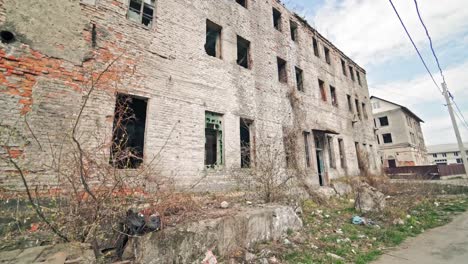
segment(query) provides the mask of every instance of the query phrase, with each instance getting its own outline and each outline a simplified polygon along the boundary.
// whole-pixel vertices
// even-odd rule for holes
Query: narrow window
[[[124,94],[117,94],[113,126],[113,143],[111,149],[111,156],[110,161],[113,166],[120,169],[133,169],[138,167],[143,162],[144,146],[147,108],[147,99],[142,99]]]
[[[438,157],[437,154],[433,154],[433,157],[436,158]]]
[[[383,134],[382,137],[383,137],[383,141],[385,144],[390,143],[392,143],[393,142],[391,133],[386,133],[388,134]]]
[[[130,0],[129,5],[129,7],[127,15],[128,19],[142,24],[149,27],[152,25],[154,14],[155,0]]]
[[[330,50],[326,47],[324,47],[324,50],[326,63],[331,64],[330,54]]]
[[[236,0],[237,3],[245,8],[247,8],[247,0]]]
[[[447,153],[442,153],[442,157],[447,157]]]
[[[358,99],[355,99],[355,106],[358,116],[359,120],[362,120],[361,112],[359,103]]]
[[[319,85],[320,93],[322,101],[326,102],[327,100],[326,92],[325,89],[325,85],[324,81],[323,81],[319,79],[318,81]]]
[[[347,99],[348,107],[349,112],[353,113],[352,99],[350,95],[347,95]]]
[[[383,116],[385,117],[380,117],[379,120],[380,126],[383,127],[387,126],[389,125],[389,121],[387,116]]]
[[[330,90],[331,100],[333,106],[338,107],[338,101],[336,93],[336,88],[332,86],[330,86]]]
[[[379,146],[381,143],[380,144],[380,139],[379,135],[376,135],[376,139]]]
[[[354,71],[352,66],[349,66],[350,78],[351,76],[352,81],[355,81]]]
[[[293,41],[297,41],[298,33],[298,27],[297,23],[296,23],[292,21],[290,21],[290,30],[291,38]]]
[[[344,143],[343,139],[338,139],[339,151],[340,158],[341,168],[345,168],[347,167],[346,162],[345,150]]]
[[[205,112],[205,166],[212,168],[216,166],[223,165],[224,162],[223,157],[223,150],[224,146],[223,141],[223,132],[222,115],[217,113],[209,112]]]
[[[313,44],[314,54],[316,57],[320,57],[319,50],[318,42],[316,38],[313,38]]]
[[[459,152],[454,152],[454,156],[459,156]],[[414,134],[413,135],[414,137]]]
[[[239,36],[237,36],[237,56],[238,54],[237,60],[237,64],[245,68],[250,68],[250,42],[246,40]]]
[[[296,76],[296,80],[297,90],[302,92],[304,91],[303,78],[303,72],[300,68],[296,67],[295,68]]]
[[[308,168],[311,167],[310,150],[309,145],[309,141],[310,133],[308,132],[303,132],[304,139],[305,153],[306,165]]]
[[[273,20],[274,28],[280,31],[281,31],[281,19],[282,15],[281,15],[280,11],[274,8],[273,9]]]
[[[277,61],[278,75],[279,81],[283,83],[287,83],[287,69],[286,65],[287,65],[286,61],[278,57],[277,56]]]
[[[356,73],[356,74],[358,82],[358,83],[361,87],[362,85],[360,74],[357,70]]]
[[[250,168],[251,166],[252,159],[251,130],[253,122],[249,120],[244,119],[240,119],[240,137],[241,159],[241,167],[244,168]]]
[[[333,138],[329,136],[327,138],[328,145],[329,159],[330,167],[332,168],[336,168],[334,153],[334,151]]]
[[[342,59],[341,58],[341,63],[343,75],[346,76],[347,76],[346,65],[345,61]]]
[[[206,38],[205,49],[207,54],[214,57],[221,58],[221,37],[222,27],[208,20],[206,22]]]
[[[364,103],[362,103],[362,111],[365,119],[368,120],[369,116],[368,118],[367,108],[366,110],[366,104]]]

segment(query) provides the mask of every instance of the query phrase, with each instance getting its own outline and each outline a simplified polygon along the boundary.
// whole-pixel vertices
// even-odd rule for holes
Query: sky
[[[444,98],[429,76],[402,27],[388,0],[283,0],[284,4],[303,17],[324,36],[331,41],[341,50],[367,71],[367,79],[371,94],[408,107],[426,122],[422,126],[427,145],[450,143],[457,143]],[[417,0],[420,12],[430,34],[448,86],[463,114],[468,122],[468,0]],[[392,0],[440,87],[442,79],[431,51],[428,39],[417,15],[414,0]],[[458,120],[460,131],[465,142],[468,142],[468,128]]]

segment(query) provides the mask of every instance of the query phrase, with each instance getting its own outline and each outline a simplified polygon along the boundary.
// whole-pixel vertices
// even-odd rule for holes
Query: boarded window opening
[[[212,168],[223,164],[223,150],[224,146],[223,141],[222,115],[217,113],[209,112],[205,112],[205,166]]]
[[[382,135],[383,141],[383,142],[387,144],[389,143],[393,143],[393,141],[391,133],[386,133],[388,134],[384,134]]]
[[[313,44],[314,54],[316,57],[320,57],[319,51],[318,42],[316,38],[313,38]]]
[[[342,59],[341,58],[342,72],[344,76],[347,76],[346,65],[345,61]]]
[[[245,68],[250,68],[250,42],[239,36],[237,36],[237,64]]]
[[[324,49],[325,59],[327,64],[331,64],[330,54],[330,50],[326,47],[324,47]]]
[[[349,66],[350,78],[351,76],[352,81],[355,81],[354,71],[352,66]]]
[[[297,41],[298,33],[298,27],[297,23],[296,23],[292,21],[290,21],[290,30],[291,38],[293,41]]]
[[[356,111],[358,115],[359,120],[362,120],[362,117],[359,103],[358,99],[355,99],[355,105]]]
[[[324,81],[323,81],[319,79],[318,81],[319,85],[320,93],[322,101],[326,102],[327,100],[326,92],[325,89],[325,85]]]
[[[303,78],[303,72],[300,68],[296,67],[295,68],[296,78],[297,90],[302,92],[304,91]]]
[[[251,145],[252,130],[251,132],[253,121],[244,119],[240,119],[240,137],[241,159],[241,168],[249,168],[251,167],[252,159],[252,143]]]
[[[348,107],[349,112],[353,113],[352,99],[350,95],[347,95],[347,99]]]
[[[340,158],[341,168],[346,168],[347,166],[346,161],[345,150],[344,143],[343,139],[338,139],[339,151]]]
[[[273,18],[274,28],[280,31],[282,30],[281,27],[281,19],[282,15],[281,15],[280,11],[274,8],[273,9]]]
[[[307,168],[311,167],[310,151],[309,142],[310,132],[303,132],[304,141],[305,151],[305,158],[306,166]]]
[[[283,83],[287,83],[287,65],[286,61],[278,57],[277,56],[277,61],[278,75],[279,81]]]
[[[336,88],[332,86],[330,86],[330,92],[332,103],[333,106],[338,107],[338,101],[336,93]]]
[[[147,108],[147,100],[138,98],[124,94],[117,94],[113,126],[113,143],[111,149],[110,163],[115,167],[121,169],[133,169],[138,167],[143,161],[144,145]]]
[[[214,23],[207,19],[206,24],[206,37],[205,50],[208,55],[214,57],[221,58],[221,39],[222,27]]]
[[[129,7],[127,15],[128,18],[133,21],[138,22],[146,26],[151,26],[153,21],[154,14],[155,0],[130,0],[129,5]]]
[[[236,0],[237,3],[245,8],[247,8],[247,0]]]

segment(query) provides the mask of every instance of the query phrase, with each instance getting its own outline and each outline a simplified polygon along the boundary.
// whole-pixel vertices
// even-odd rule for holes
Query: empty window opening
[[[328,148],[329,163],[331,168],[336,168],[336,166],[334,154],[334,150],[333,137],[328,136],[327,138]]]
[[[359,103],[358,99],[355,99],[355,106],[356,110],[359,120],[362,120],[362,117]]]
[[[382,144],[380,143],[380,139],[379,135],[376,135],[376,137],[378,145]]]
[[[393,143],[393,141],[391,133],[386,133],[388,134],[383,134],[382,137],[383,137],[383,141],[385,144],[392,143]]]
[[[341,168],[345,168],[347,167],[346,162],[345,150],[344,143],[343,139],[338,139],[338,143],[339,149],[340,160]]]
[[[313,38],[313,44],[314,54],[316,57],[320,57],[319,50],[318,42],[316,38]]]
[[[388,163],[389,168],[395,168],[397,167],[396,162],[396,160],[394,159],[390,159],[389,158]]]
[[[338,107],[338,101],[336,92],[336,88],[332,86],[330,86],[330,91],[331,101],[333,106]]]
[[[356,74],[358,82],[358,83],[361,87],[362,85],[360,74],[357,70],[356,73]]]
[[[293,22],[294,21],[290,21],[290,30],[291,38],[293,41],[297,41],[298,39],[298,27],[297,23]]]
[[[128,13],[127,15],[130,20],[143,24],[146,26],[151,26],[153,21],[154,14],[155,0],[130,0],[129,6]]]
[[[96,48],[97,44],[97,35],[96,24],[92,24],[91,38],[91,42],[92,48]]]
[[[237,64],[245,68],[250,68],[250,42],[239,36],[237,36]]]
[[[327,100],[326,92],[325,89],[325,85],[324,81],[323,81],[319,79],[318,81],[319,85],[320,93],[322,101],[326,102]]]
[[[379,120],[380,126],[383,127],[387,126],[389,125],[389,121],[387,116],[383,116],[385,117],[380,117]]]
[[[237,3],[245,8],[247,8],[247,0],[236,0]]]
[[[369,119],[367,111],[366,104],[364,103],[362,103],[362,108],[363,114],[365,119],[367,120]]]
[[[14,33],[10,32],[12,31],[2,30],[4,31],[0,31],[0,34],[1,42],[5,44],[9,44],[15,42],[16,39]]]
[[[287,65],[286,61],[278,57],[277,58],[277,63],[278,73],[279,81],[283,83],[287,83]]]
[[[273,8],[273,21],[275,29],[276,29],[280,31],[282,30],[281,28],[282,24],[281,19],[282,21],[282,16],[279,10]]]
[[[306,167],[309,168],[311,167],[311,162],[310,149],[309,142],[310,132],[303,132],[304,141],[305,151],[305,157]]]
[[[355,81],[354,71],[352,66],[349,66],[350,78],[351,76],[352,81]]]
[[[348,107],[349,112],[353,113],[352,99],[350,95],[347,95],[347,99]]]
[[[324,51],[326,63],[331,64],[330,54],[330,50],[326,47],[324,47]]]
[[[297,90],[302,92],[304,91],[303,78],[303,72],[300,68],[296,67],[295,66],[296,80]]]
[[[206,22],[206,37],[205,50],[208,55],[214,57],[221,58],[221,39],[222,27],[208,20]]]
[[[223,117],[221,114],[210,112],[205,112],[205,166],[212,168],[223,164],[223,150],[224,146],[223,141],[223,126],[222,121]]]
[[[124,94],[117,94],[114,117],[113,128],[113,143],[111,147],[111,152],[110,163],[115,167],[121,169],[133,169],[138,167],[143,161],[144,145],[147,108],[147,100],[138,98]]]
[[[251,167],[252,159],[252,147],[251,140],[252,134],[251,132],[253,124],[252,120],[240,119],[240,137],[241,159],[241,168],[249,168]]]
[[[341,60],[342,72],[344,76],[347,76],[346,65],[345,61],[342,59]]]

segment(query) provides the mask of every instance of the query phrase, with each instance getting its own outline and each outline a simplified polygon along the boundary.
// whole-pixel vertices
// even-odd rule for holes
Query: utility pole
[[[467,154],[461,137],[455,116],[453,111],[452,102],[451,102],[449,93],[447,87],[446,82],[442,83],[444,97],[445,97],[448,109],[451,119],[452,123],[458,143],[459,149],[461,153],[462,159],[464,165],[466,177],[468,177],[468,165]]]

